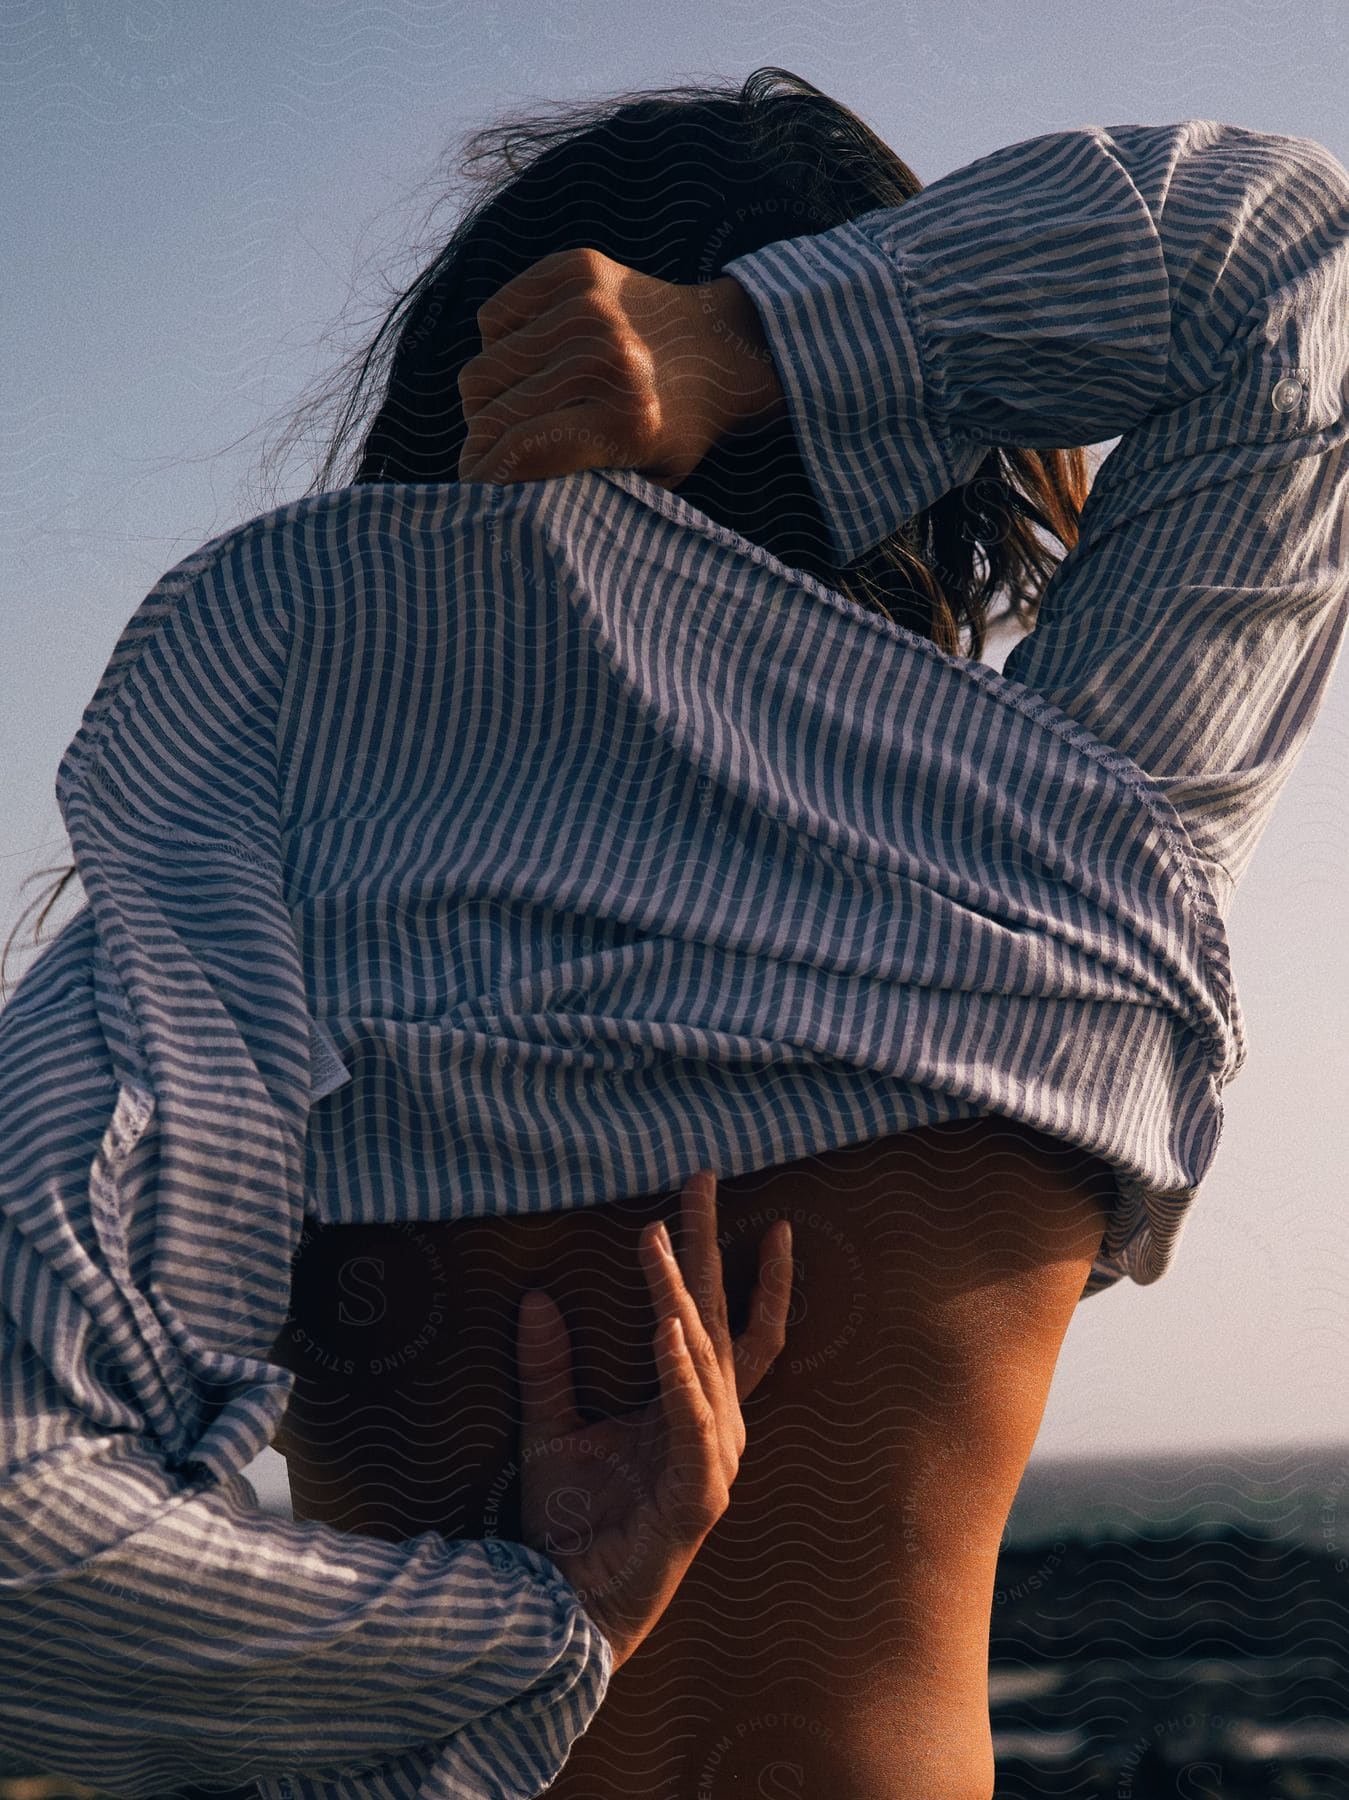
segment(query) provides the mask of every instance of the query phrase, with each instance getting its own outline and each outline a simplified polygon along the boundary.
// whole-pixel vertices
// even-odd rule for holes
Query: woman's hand
[[[458,479],[507,484],[602,467],[635,468],[659,485],[675,490],[721,437],[741,426],[786,417],[785,401],[756,310],[745,290],[730,276],[687,286],[645,276],[591,248],[576,248],[546,255],[499,288],[476,313],[484,349],[462,368],[457,383],[469,432],[458,462]]]
[[[730,1338],[716,1227],[716,1176],[704,1169],[682,1189],[681,1260],[661,1247],[664,1226],[653,1226],[641,1235],[641,1252],[658,1317],[655,1341],[661,1392],[649,1407],[584,1425],[576,1408],[568,1333],[555,1301],[536,1289],[521,1304],[518,1339],[522,1397],[521,1517],[523,1541],[553,1559],[613,1646],[615,1667],[628,1659],[662,1614],[703,1540],[725,1510],[746,1440],[739,1402],[752,1392],[783,1347],[792,1280],[790,1225],[781,1220],[760,1241],[759,1279],[751,1303],[751,1322],[734,1344]]]

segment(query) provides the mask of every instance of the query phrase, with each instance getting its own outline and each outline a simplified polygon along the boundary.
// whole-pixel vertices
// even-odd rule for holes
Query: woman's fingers
[[[527,479],[531,450],[537,463],[539,445],[551,445],[550,456],[544,459],[551,472],[574,445],[583,445],[593,467],[598,454],[620,455],[625,447],[618,440],[623,431],[640,431],[640,420],[629,384],[592,347],[559,353],[548,367],[531,373],[522,370],[513,381],[499,368],[495,377],[500,384],[494,396],[474,405],[468,400],[470,364],[460,378],[467,430],[457,467],[458,479],[508,481]],[[477,379],[477,391],[482,394],[493,373],[487,368]],[[584,440],[574,434],[579,422],[587,428]],[[505,355],[509,346],[499,346],[487,355]]]
[[[677,1314],[664,1316],[655,1335],[662,1411],[668,1437],[661,1506],[678,1540],[699,1543],[729,1500],[729,1479],[724,1467],[719,1423],[687,1348]]]
[[[729,276],[710,283],[675,284],[644,275],[588,247],[542,257],[491,296],[476,313],[483,349],[464,364],[457,380],[466,433],[458,464],[458,479],[508,484],[606,467],[636,468],[658,485],[678,488],[719,438],[735,425],[764,382],[754,345],[735,324],[732,300],[753,311],[743,290]],[[754,366],[748,384],[740,365],[748,358]]]
[[[517,1325],[517,1350],[521,1398],[521,1441],[556,1431],[571,1429],[580,1422],[575,1396],[570,1336],[555,1300],[541,1289],[527,1291],[520,1303]]]
[[[685,1185],[681,1195],[680,1232],[677,1259],[720,1364],[728,1377],[731,1373],[731,1349],[724,1278],[717,1230],[716,1177],[711,1170],[699,1170]]]
[[[784,1346],[792,1283],[790,1223],[782,1219],[759,1242],[759,1276],[752,1296],[749,1327],[732,1343],[729,1329],[724,1274],[717,1231],[716,1182],[710,1171],[702,1171],[685,1186],[682,1197],[680,1262],[724,1375],[741,1401],[752,1393]]]
[[[643,425],[655,387],[649,356],[611,297],[606,299],[597,283],[606,260],[595,253],[567,251],[528,269],[493,295],[477,313],[484,349],[461,368],[457,383],[468,433],[458,461],[458,479],[512,482],[615,463],[643,449]],[[584,411],[584,438],[575,436],[577,411]],[[609,281],[624,271],[612,264]]]
[[[612,409],[588,400],[579,400],[541,417],[529,418],[497,438],[467,440],[458,465],[457,480],[505,485],[569,474],[595,468],[626,467],[633,442],[621,440],[614,432]]]
[[[721,1390],[724,1385],[724,1375],[714,1347],[702,1321],[693,1295],[689,1292],[672,1249],[666,1250],[660,1224],[645,1230],[640,1240],[659,1323],[672,1316],[679,1320],[685,1346],[695,1372],[702,1386],[708,1403],[719,1416],[724,1407]]]
[[[674,1259],[685,1289],[685,1308],[693,1313],[693,1326],[685,1316],[685,1335],[698,1366],[712,1360],[734,1393],[734,1374],[721,1255],[717,1236],[716,1175],[712,1169],[701,1169],[686,1181],[681,1194],[680,1240]]]
[[[555,305],[491,341],[483,339],[484,348],[462,365],[456,383],[469,423],[482,408],[527,379],[564,360],[568,350],[575,356],[581,348],[573,325],[569,324],[570,307]]]
[[[759,1276],[751,1300],[749,1325],[735,1340],[732,1348],[737,1396],[742,1402],[754,1391],[785,1346],[787,1319],[790,1307],[793,1280],[792,1239],[790,1223],[781,1219],[759,1242]]]
[[[686,1183],[682,1195],[681,1265],[673,1256],[658,1258],[664,1267],[647,1266],[660,1307],[678,1314],[691,1361],[716,1420],[722,1446],[724,1475],[728,1483],[734,1478],[747,1438],[739,1406],[738,1379],[728,1326],[726,1300],[716,1225],[716,1177],[712,1170],[701,1170]],[[642,1240],[654,1259],[660,1239],[657,1231]]]
[[[483,343],[490,344],[528,324],[553,304],[566,304],[598,288],[609,259],[593,248],[579,247],[546,254],[502,284],[477,310],[476,320]]]

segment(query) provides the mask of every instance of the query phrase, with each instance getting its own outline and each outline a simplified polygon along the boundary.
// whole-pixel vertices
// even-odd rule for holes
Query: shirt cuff
[[[559,1661],[555,1678],[546,1688],[527,1694],[455,1733],[436,1760],[426,1794],[430,1800],[532,1800],[556,1780],[577,1737],[586,1730],[604,1698],[613,1669],[613,1649],[607,1638],[586,1612],[577,1593],[550,1558],[523,1545],[487,1539],[489,1554],[498,1568],[518,1560],[538,1581],[544,1594],[554,1602],[560,1631],[570,1630],[569,1654]]]
[[[257,1780],[259,1800],[532,1800],[557,1780],[575,1740],[586,1730],[604,1698],[614,1666],[613,1646],[585,1610],[576,1591],[551,1559],[523,1544],[488,1538],[482,1546],[495,1569],[518,1571],[551,1606],[555,1640],[549,1647],[547,1681],[457,1730],[449,1738],[411,1750],[374,1768],[331,1779],[296,1772]]]
[[[873,243],[863,220],[852,220],[819,235],[779,241],[731,260],[722,269],[745,289],[755,306],[779,375],[799,451],[829,526],[839,567],[853,561],[962,481],[972,478],[987,453],[987,446],[949,442],[940,425],[940,399],[907,282],[896,258]],[[893,209],[880,215],[893,228]]]

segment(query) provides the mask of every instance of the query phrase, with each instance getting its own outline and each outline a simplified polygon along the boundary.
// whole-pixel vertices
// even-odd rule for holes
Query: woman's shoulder
[[[282,546],[340,558],[352,532],[371,534],[440,529],[453,518],[482,510],[485,494],[492,492],[480,484],[453,482],[411,484],[391,481],[355,484],[307,494],[247,518],[204,542],[163,576],[160,586],[178,577],[185,581],[240,556],[254,556]]]

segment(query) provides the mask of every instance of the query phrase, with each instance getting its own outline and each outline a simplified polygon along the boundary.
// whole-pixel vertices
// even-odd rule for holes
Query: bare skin
[[[990,1800],[994,1773],[987,1707],[988,1632],[997,1552],[1012,1500],[1038,1429],[1061,1345],[1103,1233],[1114,1181],[1100,1162],[1002,1117],[936,1125],[719,1182],[718,1221],[731,1330],[743,1324],[764,1234],[783,1215],[793,1224],[795,1279],[785,1347],[744,1408],[747,1442],[729,1501],[649,1637],[621,1670],[549,1795],[570,1800],[712,1800],[752,1793],[853,1800]],[[625,1411],[657,1394],[651,1302],[638,1255],[640,1232],[658,1216],[672,1220],[679,1196],[665,1195],[531,1218],[494,1218],[423,1227],[324,1227],[297,1262],[291,1319],[273,1354],[299,1377],[282,1438],[297,1515],[395,1540],[432,1528],[454,1537],[518,1534],[516,1319],[521,1293],[541,1283],[556,1300],[573,1338],[577,1401],[590,1416]],[[388,1311],[375,1320],[342,1299],[373,1285]],[[422,1329],[436,1292],[447,1297],[434,1330]],[[410,1360],[395,1347],[423,1340]]]
[[[679,1216],[682,1261],[663,1222],[645,1229],[637,1247],[658,1322],[650,1343],[658,1366],[659,1392],[645,1404],[587,1420],[579,1410],[567,1324],[546,1288],[531,1287],[519,1305],[517,1348],[521,1406],[517,1478],[521,1541],[551,1555],[609,1641],[615,1670],[631,1658],[662,1615],[707,1533],[725,1511],[747,1437],[739,1402],[753,1392],[783,1347],[791,1284],[790,1226],[781,1220],[760,1240],[760,1279],[750,1300],[751,1324],[731,1341],[719,1247],[714,1175],[701,1169],[684,1185]],[[567,1542],[553,1528],[567,1511],[573,1516]]]
[[[733,276],[689,286],[648,277],[594,250],[581,248],[547,255],[497,290],[476,315],[484,349],[461,369],[457,383],[468,431],[457,465],[458,479],[508,484],[600,467],[635,467],[657,484],[676,490],[716,445],[734,437],[787,424],[786,401],[755,305]]]

